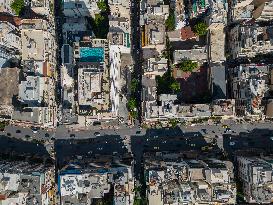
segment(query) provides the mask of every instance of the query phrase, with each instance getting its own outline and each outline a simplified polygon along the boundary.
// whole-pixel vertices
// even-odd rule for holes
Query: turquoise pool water
[[[104,60],[104,49],[102,48],[95,48],[85,47],[81,47],[80,50],[80,62],[103,62]]]

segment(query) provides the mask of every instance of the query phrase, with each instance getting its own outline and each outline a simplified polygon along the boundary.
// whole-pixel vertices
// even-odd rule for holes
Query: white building
[[[247,25],[241,26],[243,25],[238,25],[231,29],[230,32],[230,37],[229,41],[230,49],[230,53],[233,57],[234,58],[238,58],[242,57],[249,58],[255,57],[258,54],[265,54],[269,53],[273,51],[273,26],[260,26],[257,24],[253,24],[255,25]]]
[[[64,0],[63,3],[63,12],[65,16],[70,17],[75,17],[73,18],[82,17],[90,17],[90,16],[94,17],[96,13],[97,14],[100,13],[97,3],[102,0],[85,0],[81,1],[71,0]]]
[[[200,160],[183,160],[181,153],[157,153],[146,153],[144,156],[144,168],[145,176],[147,176],[146,182],[147,188],[147,199],[149,205],[167,205],[186,204],[190,205],[213,204],[223,205],[236,203],[236,186],[233,180],[233,167],[231,162],[225,162],[214,159]]]
[[[20,32],[18,28],[10,23],[6,21],[0,21],[0,68],[5,64],[8,59],[15,57],[20,53],[21,49],[21,41]]]
[[[25,162],[19,161],[21,162],[13,161],[14,162],[6,161],[0,161],[0,186],[1,204],[6,205],[16,204],[25,205],[31,204],[48,205],[53,205],[56,203],[55,199],[54,168],[52,167],[44,167],[44,165],[36,164]]]
[[[14,1],[12,0],[1,0],[0,3],[0,12],[3,12],[11,14],[15,15],[13,14],[16,14],[12,11],[11,6],[10,8],[12,2]]]
[[[49,17],[49,16],[51,16],[49,15],[54,13],[54,0],[31,0],[31,8],[35,13]]]
[[[42,103],[51,104],[53,103],[55,86],[54,80],[48,77],[30,76],[26,76],[26,81],[22,81],[19,85],[19,92],[18,99],[23,103],[28,105],[29,106],[40,106]]]
[[[34,72],[35,74],[43,76],[53,76],[56,68],[56,52],[57,46],[55,40],[55,34],[54,30],[47,21],[40,19],[23,19],[22,22],[21,36],[22,40],[22,63],[25,70],[26,71]]]
[[[232,69],[233,75],[231,83],[232,87],[232,96],[235,100],[235,107],[237,115],[248,116],[252,115],[253,116],[260,116],[264,115],[265,110],[265,106],[262,102],[264,97],[268,96],[269,88],[269,79],[271,68],[266,65],[262,65],[251,64],[247,65],[241,65]]]
[[[112,164],[108,162],[110,166],[106,168],[99,163],[101,159],[105,164],[105,160],[104,156],[100,156],[99,155],[100,159],[93,160],[88,166],[82,166],[71,164],[63,168],[59,173],[59,178],[58,185],[61,198],[61,205],[70,205],[74,204],[81,205],[90,205],[96,199],[102,199],[108,194],[113,194],[113,198],[114,204],[121,205],[133,205],[134,199],[134,180],[132,166],[128,164],[118,163]],[[112,169],[111,165],[115,166]],[[71,170],[72,166],[74,168]]]

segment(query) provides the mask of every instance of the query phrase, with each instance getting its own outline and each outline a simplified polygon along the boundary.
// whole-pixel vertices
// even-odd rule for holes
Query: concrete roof
[[[212,88],[213,94],[212,94],[213,99],[225,99],[226,97],[226,77],[225,66],[221,64],[218,64],[211,66],[211,70]]]

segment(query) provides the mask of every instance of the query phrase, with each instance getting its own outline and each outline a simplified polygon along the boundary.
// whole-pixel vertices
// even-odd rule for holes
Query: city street
[[[241,132],[247,133],[254,129],[266,129],[273,130],[272,122],[259,122],[255,123],[246,123],[242,124],[236,123],[226,125],[230,128],[228,131],[221,125],[205,125],[185,126],[181,126],[175,129],[171,128],[153,129],[147,129],[135,127],[131,128],[127,127],[122,127],[115,129],[102,129],[99,127],[93,127],[90,129],[85,130],[69,129],[64,126],[60,126],[54,131],[50,130],[42,129],[35,131],[28,127],[21,127],[13,125],[7,126],[3,134],[9,137],[14,137],[20,139],[25,139],[28,134],[32,139],[43,140],[48,140],[53,137],[56,139],[82,139],[93,138],[105,135],[116,135],[123,136],[127,135],[134,136],[134,135],[141,136],[146,135],[152,137],[156,135],[163,136],[180,135],[183,133],[186,135],[192,135],[192,133],[198,133],[201,135],[214,137],[215,135],[230,134],[237,135]]]
[[[106,130],[96,129],[77,131],[66,128],[62,126],[58,127],[56,131],[38,130],[34,128],[25,128],[12,125],[7,126],[0,140],[1,148],[2,152],[7,152],[14,150],[17,152],[27,152],[34,153],[38,150],[38,152],[44,155],[46,150],[49,151],[55,148],[56,157],[57,161],[60,166],[64,165],[67,160],[95,154],[107,154],[111,155],[115,154],[120,155],[130,152],[134,155],[136,166],[136,174],[140,173],[140,167],[142,160],[143,152],[150,151],[171,151],[173,152],[195,150],[199,152],[205,148],[220,150],[224,151],[232,156],[237,150],[249,150],[250,145],[252,149],[260,149],[264,151],[271,151],[273,147],[273,127],[271,122],[260,123],[230,124],[226,128],[226,125],[206,125],[184,126],[173,128],[147,129],[142,129],[137,127],[131,128],[109,129]],[[47,145],[45,147],[40,143],[41,141]]]

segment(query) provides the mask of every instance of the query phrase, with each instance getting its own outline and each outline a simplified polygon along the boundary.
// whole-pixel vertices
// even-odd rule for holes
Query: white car
[[[99,132],[95,132],[94,134],[97,138],[98,136],[99,138],[100,134]]]
[[[34,134],[38,132],[39,129],[35,127],[33,127],[31,128]]]
[[[235,141],[234,143],[233,141],[229,143],[230,146],[234,146],[235,145]]]

